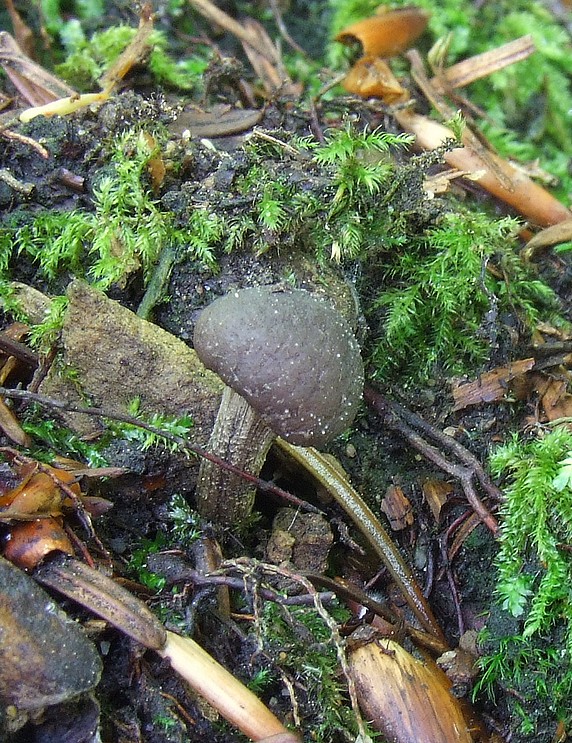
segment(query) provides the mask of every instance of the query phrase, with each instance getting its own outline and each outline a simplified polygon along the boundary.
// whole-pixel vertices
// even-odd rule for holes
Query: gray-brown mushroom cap
[[[273,287],[259,287],[239,290],[216,300],[203,311],[196,324],[194,334],[195,350],[206,367],[216,372],[228,386],[245,398],[274,432],[293,444],[318,447],[346,429],[353,421],[363,390],[363,366],[357,342],[347,322],[327,301],[319,299],[303,290],[277,290]]]

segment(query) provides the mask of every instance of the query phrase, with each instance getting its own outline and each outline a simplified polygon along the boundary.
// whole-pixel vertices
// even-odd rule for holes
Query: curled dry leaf
[[[0,520],[6,520],[24,515],[45,514],[60,514],[64,505],[71,505],[71,501],[58,483],[66,486],[79,497],[81,493],[79,485],[75,481],[75,477],[73,473],[51,467],[47,465],[41,465],[42,469],[31,461],[19,466],[19,473],[22,477],[22,481],[15,487],[0,497]]]
[[[376,15],[359,21],[342,30],[335,39],[341,43],[349,44],[357,40],[361,43],[364,55],[375,57],[390,57],[399,55],[413,44],[426,28],[429,18],[429,14],[420,8],[411,6],[399,9],[387,10],[381,5]]]
[[[469,743],[473,740],[460,704],[449,692],[450,683],[445,675],[435,664],[424,663],[416,659],[397,643],[388,639],[376,637],[376,632],[369,627],[363,627],[351,636],[348,653],[350,672],[354,681],[359,702],[365,715],[371,722],[373,727],[381,732],[390,743]]]
[[[384,60],[372,55],[366,55],[355,63],[342,82],[343,87],[350,93],[364,97],[378,97],[389,105],[408,100],[409,94],[399,83]]]
[[[74,551],[71,542],[62,526],[57,519],[51,517],[32,521],[25,521],[13,524],[10,528],[4,550],[4,557],[17,566],[26,570],[33,570],[49,554],[57,550],[71,555]]]
[[[400,486],[390,485],[387,489],[385,494],[381,502],[381,509],[388,519],[393,530],[400,530],[412,525],[414,521],[413,510],[411,503]]]
[[[427,478],[422,484],[422,489],[423,495],[431,510],[435,523],[440,523],[440,518],[441,510],[447,501],[448,497],[452,494],[453,488],[451,484],[445,481],[432,478]]]
[[[543,249],[566,242],[572,241],[572,218],[548,227],[539,232],[528,241],[522,253],[524,260],[532,260]]]

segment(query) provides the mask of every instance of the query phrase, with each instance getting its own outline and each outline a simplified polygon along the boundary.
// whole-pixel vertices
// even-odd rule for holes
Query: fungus
[[[226,385],[209,446],[211,452],[252,474],[258,475],[273,439],[278,435],[291,444],[320,447],[347,428],[353,420],[363,389],[363,367],[357,342],[348,324],[330,303],[302,290],[283,290],[268,286],[239,290],[216,300],[204,310],[197,321],[194,333],[195,350],[205,366],[218,374]],[[197,489],[198,510],[203,516],[228,524],[244,519],[252,509],[255,491],[241,479],[204,460],[200,468]]]

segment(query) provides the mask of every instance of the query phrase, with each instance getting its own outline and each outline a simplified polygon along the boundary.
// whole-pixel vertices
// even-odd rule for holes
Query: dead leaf
[[[387,58],[399,55],[413,44],[425,30],[430,16],[426,11],[413,6],[399,9],[388,10],[381,6],[376,15],[361,20],[343,29],[336,37],[336,41],[346,44],[351,44],[357,40],[361,43],[364,56],[379,57]]]
[[[394,485],[390,485],[387,489],[385,495],[380,504],[381,509],[387,517],[393,530],[401,530],[413,524],[414,520],[413,511],[411,503],[404,493],[401,487]]]
[[[491,402],[502,400],[506,395],[508,382],[513,379],[524,374],[532,369],[536,363],[534,357],[517,361],[507,366],[499,367],[482,375],[477,379],[469,383],[459,385],[453,389],[453,397],[455,404],[453,410],[458,411],[472,405],[476,405],[485,402]]]
[[[283,95],[290,96],[298,96],[301,92],[301,87],[291,81],[282,62],[278,51],[262,25],[258,21],[248,18],[243,21],[243,25],[250,39],[256,39],[256,47],[250,42],[243,42],[243,48],[256,74],[262,82],[267,95],[271,96],[280,90]],[[259,50],[266,50],[262,55]]]
[[[10,526],[8,538],[4,550],[4,557],[18,567],[27,570],[33,570],[49,554],[55,551],[63,552],[70,555],[74,554],[73,546],[61,524],[57,519],[50,517],[49,518],[18,522]]]
[[[572,241],[572,219],[568,219],[556,224],[552,225],[539,232],[530,239],[521,254],[525,260],[532,260],[542,248],[550,247],[565,242]]]
[[[78,95],[75,91],[61,80],[47,71],[24,54],[13,37],[5,31],[0,31],[0,64],[8,77],[25,100],[33,106],[42,106],[57,99]]]
[[[262,119],[263,110],[234,108],[224,104],[219,104],[207,111],[194,109],[190,110],[183,110],[169,127],[169,131],[181,135],[185,132],[189,133],[191,138],[195,139],[223,137],[242,132],[252,128]]]
[[[348,661],[351,675],[355,683],[359,703],[365,715],[375,729],[383,733],[386,738],[394,743],[471,743],[472,739],[459,702],[449,691],[451,684],[443,672],[432,662],[422,662],[416,659],[396,642],[377,636],[372,628],[364,627],[354,633],[348,640]]]
[[[342,82],[343,87],[350,93],[366,98],[377,97],[390,105],[401,101],[405,102],[410,94],[399,83],[384,60],[372,55],[365,55],[354,64]]]
[[[5,435],[13,442],[28,449],[31,445],[32,441],[22,428],[14,412],[10,409],[4,401],[0,399],[0,428]]]
[[[451,484],[442,480],[432,479],[426,479],[422,484],[422,488],[423,494],[431,510],[435,522],[439,524],[441,510],[447,501],[448,497],[452,494],[453,488]]]
[[[13,0],[5,0],[6,9],[10,17],[16,41],[21,50],[30,58],[33,56],[34,46],[34,35],[31,29],[25,22],[15,6]]]
[[[70,620],[57,607],[52,598],[27,575],[8,561],[0,557],[0,620],[2,628],[0,635],[0,660],[2,671],[0,678],[0,698],[3,705],[12,704],[21,709],[38,709],[65,701],[93,688],[98,683],[103,665],[94,645],[89,641],[77,622]]]
[[[572,417],[572,395],[567,391],[569,379],[558,379],[546,378],[544,388],[541,392],[540,400],[542,409],[548,421],[553,421],[562,418],[567,418]]]

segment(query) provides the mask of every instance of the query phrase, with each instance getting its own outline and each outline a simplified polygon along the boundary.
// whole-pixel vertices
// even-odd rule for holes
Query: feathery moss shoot
[[[490,465],[495,476],[506,478],[505,492],[506,500],[501,510],[500,548],[496,560],[498,572],[498,598],[505,613],[514,619],[517,631],[503,637],[486,636],[484,644],[487,654],[481,661],[482,675],[478,688],[494,696],[494,685],[498,683],[514,690],[513,706],[519,720],[521,733],[539,735],[538,708],[549,705],[555,718],[570,723],[572,716],[569,704],[572,693],[572,555],[569,550],[572,539],[572,433],[562,426],[542,437],[524,444],[516,437],[492,453]],[[543,706],[538,704],[538,698],[544,700]]]

